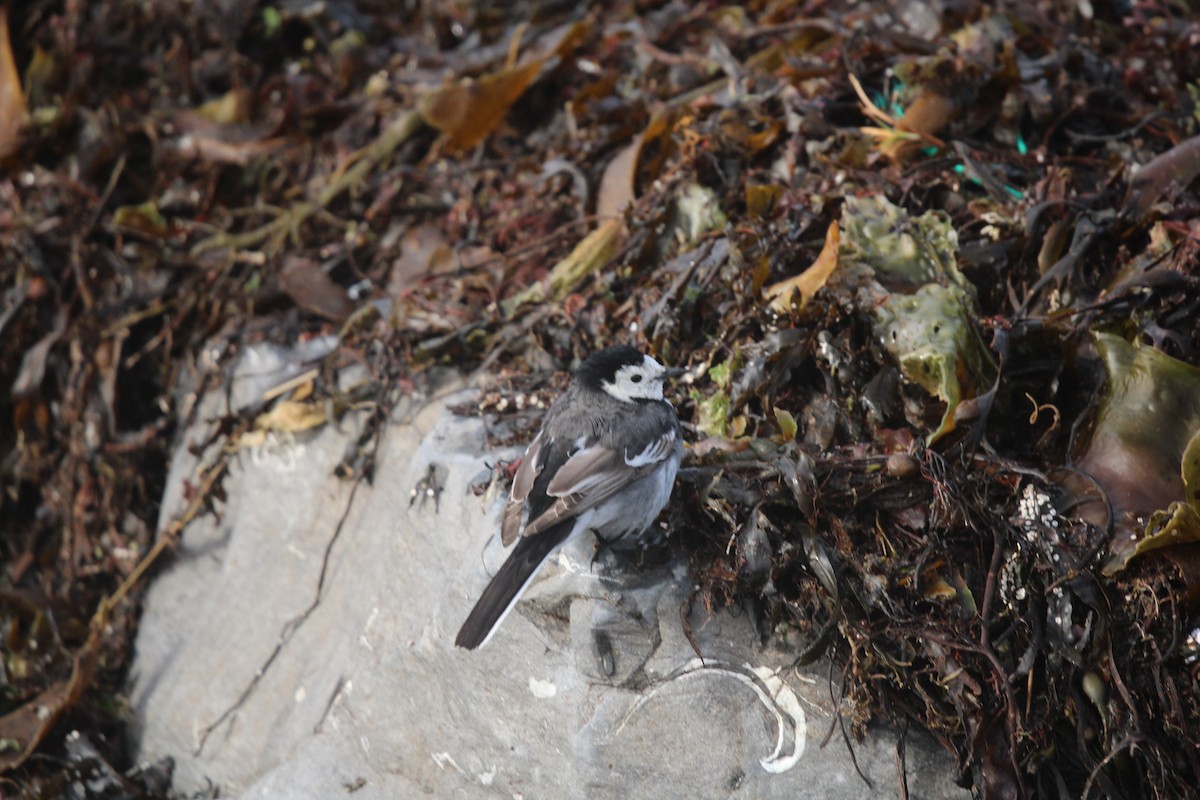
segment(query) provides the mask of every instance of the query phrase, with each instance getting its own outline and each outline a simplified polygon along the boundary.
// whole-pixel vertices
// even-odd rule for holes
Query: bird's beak
[[[687,373],[687,368],[665,368],[663,375],[665,379],[675,379]]]

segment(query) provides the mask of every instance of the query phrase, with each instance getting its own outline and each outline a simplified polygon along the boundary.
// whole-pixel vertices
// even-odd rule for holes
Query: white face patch
[[[641,364],[622,366],[617,372],[612,382],[603,382],[603,388],[609,395],[624,402],[633,402],[637,400],[663,400],[663,381],[665,370],[656,360],[647,355]]]

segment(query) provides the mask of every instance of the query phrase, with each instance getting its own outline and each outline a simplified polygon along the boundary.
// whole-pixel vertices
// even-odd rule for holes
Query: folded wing
[[[653,440],[639,453],[631,454],[598,444],[584,447],[573,453],[556,472],[544,491],[553,501],[546,510],[527,522],[521,535],[534,536],[568,518],[576,516],[603,503],[619,493],[633,482],[671,456],[675,447],[676,433],[672,430]]]

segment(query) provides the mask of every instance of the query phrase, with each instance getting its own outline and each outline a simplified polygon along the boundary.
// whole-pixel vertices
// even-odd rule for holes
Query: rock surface
[[[684,634],[679,612],[691,592],[682,564],[639,572],[592,564],[592,545],[583,541],[547,566],[486,648],[470,653],[452,646],[458,626],[503,556],[495,531],[502,495],[498,489],[477,498],[470,488],[503,453],[486,453],[483,422],[453,416],[443,400],[409,407],[386,432],[373,485],[342,482],[331,474],[354,437],[353,422],[243,452],[226,479],[227,500],[218,519],[210,515],[187,528],[176,557],[148,592],[131,683],[143,759],[172,755],[177,761],[176,788],[189,793],[215,782],[226,796],[288,798],[498,797],[515,798],[899,797],[897,734],[884,728],[854,748],[860,777],[839,731],[826,740],[836,707],[827,664],[796,671],[793,654],[759,643],[746,616],[692,610],[689,620],[704,660],[699,660]],[[953,759],[925,737],[910,734],[905,743],[908,790],[915,797],[967,797],[953,782]],[[260,347],[243,360],[233,383],[232,403],[246,403],[299,368],[289,353]],[[197,459],[180,446],[169,480],[163,519],[177,513]],[[410,492],[432,469],[443,492],[410,505]],[[198,419],[214,418],[225,398],[207,397]]]

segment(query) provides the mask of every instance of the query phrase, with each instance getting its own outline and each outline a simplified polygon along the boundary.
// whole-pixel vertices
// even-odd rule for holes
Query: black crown
[[[621,367],[641,365],[645,360],[644,354],[631,345],[615,345],[596,352],[586,359],[575,371],[573,379],[595,390],[601,389],[603,383],[611,383]]]

